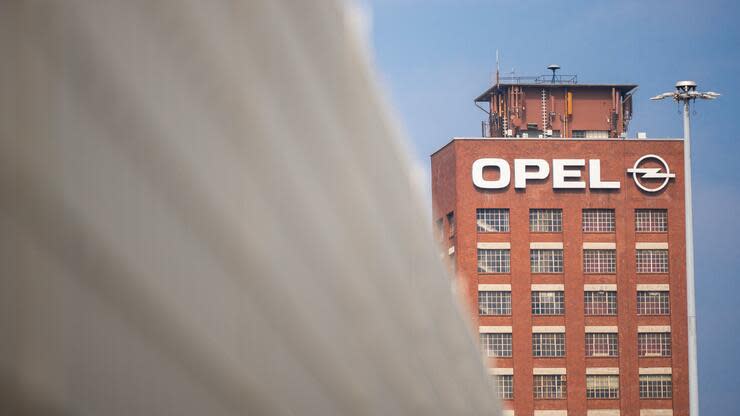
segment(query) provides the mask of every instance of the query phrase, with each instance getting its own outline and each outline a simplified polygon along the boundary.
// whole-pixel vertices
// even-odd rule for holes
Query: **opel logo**
[[[634,181],[639,188],[647,192],[657,192],[666,187],[670,179],[676,177],[675,173],[671,173],[667,163],[664,159],[659,156],[651,154],[643,156],[636,161],[634,167],[627,169],[627,173],[632,173]],[[663,167],[649,168],[641,168],[639,167],[643,161],[652,159],[657,160]],[[663,182],[659,186],[652,188],[645,186],[642,182],[643,179],[663,179]]]

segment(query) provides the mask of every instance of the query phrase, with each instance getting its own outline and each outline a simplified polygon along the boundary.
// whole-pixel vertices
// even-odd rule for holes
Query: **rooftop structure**
[[[614,138],[626,137],[627,128],[632,115],[632,94],[638,86],[633,84],[579,84],[576,75],[562,75],[557,73],[559,65],[549,65],[552,75],[498,77],[492,86],[475,99],[476,105],[488,114],[488,118],[482,122],[482,137],[533,137]]]

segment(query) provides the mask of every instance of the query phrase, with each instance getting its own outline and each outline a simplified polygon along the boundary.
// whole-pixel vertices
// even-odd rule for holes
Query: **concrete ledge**
[[[544,368],[540,367],[542,368],[533,368],[533,374],[536,375],[563,375],[567,374],[567,372],[566,368]]]
[[[617,333],[618,331],[618,327],[616,326],[586,326],[585,328],[585,332],[588,333]]]
[[[478,290],[481,291],[511,291],[511,285],[509,284],[479,284],[478,286]]]
[[[510,242],[478,242],[477,244],[477,248],[480,249],[510,249],[511,245],[510,246]]]
[[[534,416],[567,416],[567,410],[535,410],[534,412]]]
[[[510,410],[506,409],[508,410],[502,410],[501,413],[502,416],[515,416],[515,414],[514,410]]]
[[[619,373],[619,368],[617,367],[611,367],[607,368],[586,368],[586,374],[589,375],[618,375]]]
[[[620,416],[620,410],[618,409],[589,409],[591,410],[587,410],[587,416]]]
[[[563,249],[563,243],[561,242],[531,242],[530,245],[530,249]]]
[[[637,286],[637,290],[640,291],[669,291],[669,284],[638,284]]]
[[[671,409],[641,409],[640,412],[640,416],[673,416],[673,410]]]
[[[617,289],[617,285],[615,284],[585,284],[584,287],[584,291],[616,291]]]
[[[562,284],[532,284],[531,286],[531,290],[534,291],[564,291],[564,285]]]
[[[565,331],[565,326],[533,326],[532,328],[532,332],[535,333],[564,333]]]
[[[614,242],[584,242],[583,244],[583,248],[586,249],[603,249],[601,250],[610,249],[616,249],[616,243]]]
[[[492,375],[513,375],[513,368],[488,368],[488,373]]]
[[[672,374],[672,368],[670,367],[652,367],[642,368],[643,367],[639,368],[639,374],[642,375],[668,375]]]
[[[511,333],[512,331],[512,327],[510,326],[480,326],[479,329],[479,333]]]
[[[636,249],[668,249],[668,243],[666,242],[637,242],[636,245]]]
[[[670,333],[671,331],[671,326],[669,325],[664,325],[662,326],[638,326],[638,333]]]

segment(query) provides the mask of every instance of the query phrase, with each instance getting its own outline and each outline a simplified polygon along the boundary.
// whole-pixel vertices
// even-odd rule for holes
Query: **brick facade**
[[[684,216],[683,143],[675,140],[499,139],[455,139],[432,155],[432,183],[433,213],[438,235],[455,271],[461,292],[471,312],[471,321],[475,327],[512,326],[512,358],[489,358],[489,367],[514,368],[514,400],[504,400],[504,408],[514,409],[515,415],[533,415],[536,410],[567,410],[569,415],[587,415],[589,409],[619,409],[622,416],[640,416],[640,409],[673,409],[673,415],[688,415],[688,378]],[[545,159],[552,166],[552,159],[601,159],[601,180],[620,181],[620,189],[553,189],[553,170],[545,180],[529,181],[525,189],[514,189],[514,159]],[[628,171],[642,155],[660,155],[676,175],[662,191],[652,193],[639,190]],[[481,158],[503,158],[512,166],[511,184],[503,189],[480,189],[473,184],[471,170],[473,162]],[[479,284],[511,284],[512,316],[478,316],[478,288]],[[532,316],[530,287],[534,284],[563,284],[565,299],[565,313],[560,316]],[[565,326],[565,357],[535,359],[532,352],[532,331],[535,326]],[[535,368],[565,368],[567,372],[567,394],[565,399],[533,399],[533,372]],[[637,284],[669,285],[670,316],[637,316]],[[619,368],[619,399],[586,399],[586,372],[587,368]],[[557,242],[563,244],[563,273],[537,274],[530,271],[530,245],[534,242]],[[617,310],[616,316],[584,316],[584,285],[617,285]],[[638,357],[637,345],[638,327],[671,327],[672,351],[671,357]],[[616,274],[588,274],[583,271],[583,243],[616,243]],[[510,243],[511,273],[477,273],[477,244],[491,242]],[[640,399],[639,368],[671,368],[673,393],[671,399]],[[669,273],[644,274],[636,272],[636,245],[642,242],[668,243]],[[585,357],[585,327],[614,327],[618,327],[618,357]],[[479,208],[509,208],[510,232],[491,233],[477,232],[475,210]],[[529,212],[533,208],[557,208],[562,210],[562,233],[530,233]],[[582,229],[582,209],[606,208],[615,210],[615,232],[584,233]],[[638,233],[635,228],[635,209],[667,209],[668,232]],[[451,236],[447,216],[454,212],[455,233]],[[587,162],[580,174],[588,185],[589,171]],[[493,181],[498,174],[484,170],[484,177]]]

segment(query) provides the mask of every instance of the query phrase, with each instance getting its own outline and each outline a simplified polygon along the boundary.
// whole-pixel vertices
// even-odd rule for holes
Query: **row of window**
[[[597,274],[616,274],[616,249],[583,249],[583,272]],[[479,249],[477,251],[477,268],[479,273],[510,273],[511,262],[510,257],[510,249]],[[563,273],[563,249],[530,249],[530,263],[531,273]],[[668,249],[636,249],[636,273],[668,273]]]
[[[510,220],[509,209],[503,208],[481,208],[476,211],[477,232],[510,232]],[[615,209],[583,209],[582,214],[582,232],[608,233],[615,232]],[[529,209],[529,224],[530,232],[562,232],[563,218],[562,209]],[[635,232],[667,232],[667,209],[636,209],[635,214]],[[452,228],[454,221],[450,223]]]
[[[667,399],[672,398],[672,376],[669,374],[639,375],[639,390],[641,399]],[[586,399],[619,399],[619,375],[586,375]],[[567,381],[565,375],[535,375],[533,382],[534,399],[566,399],[566,387]],[[513,375],[495,375],[494,380],[496,392],[500,399],[514,399]]]
[[[638,333],[638,357],[670,357],[672,352],[671,332],[655,332],[653,333]],[[532,333],[532,356],[542,358],[565,357],[565,333]],[[585,333],[585,357],[618,357],[618,333]],[[488,357],[506,358],[512,357],[512,333],[480,333],[480,339],[481,347]]]
[[[586,316],[604,316],[617,315],[617,291],[584,291],[584,311]],[[564,315],[565,310],[564,291],[531,291],[531,307],[532,315]],[[478,291],[478,297],[479,315],[484,316],[511,315],[511,291]],[[637,315],[670,315],[670,297],[668,291],[637,291]]]

